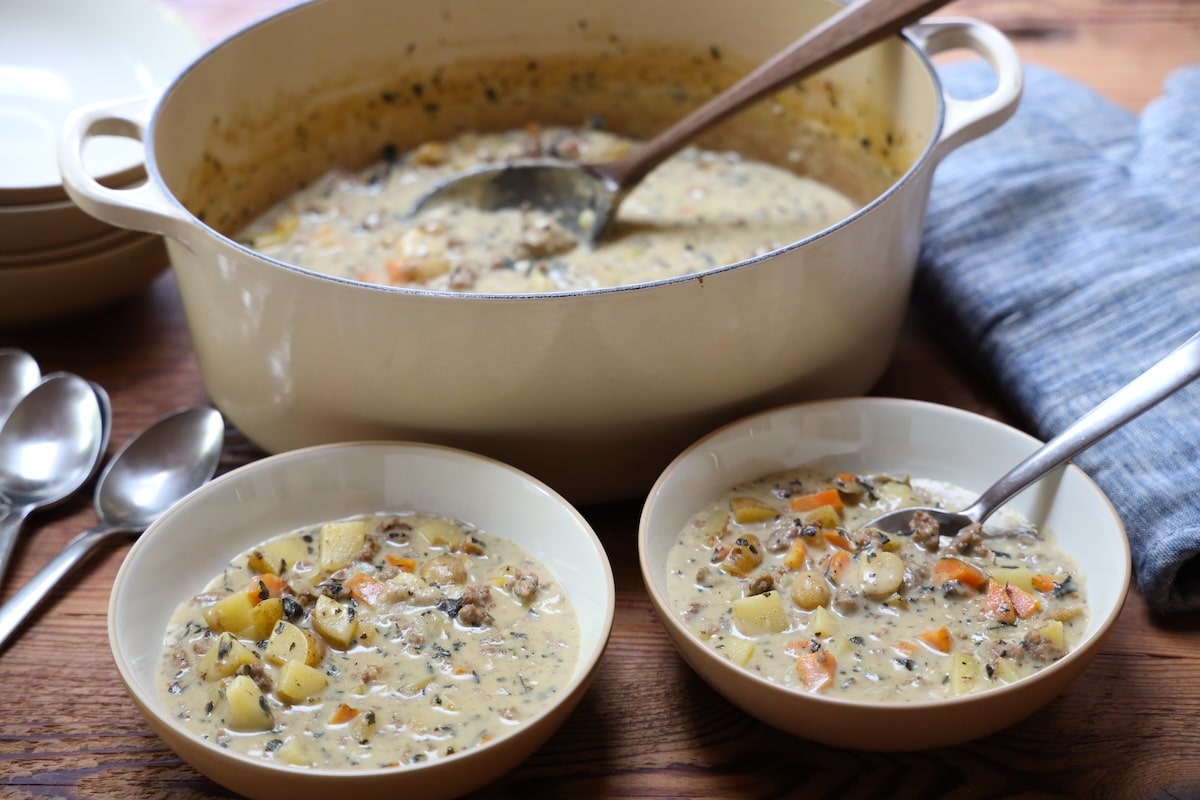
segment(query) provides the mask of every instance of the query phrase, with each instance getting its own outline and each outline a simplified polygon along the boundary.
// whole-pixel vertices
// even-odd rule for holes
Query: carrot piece
[[[1007,583],[1005,587],[1017,616],[1022,619],[1026,619],[1036,613],[1040,608],[1040,602],[1034,597],[1017,586]]]
[[[804,688],[811,692],[816,692],[833,683],[836,670],[836,658],[828,652],[817,642],[810,642],[808,648],[796,656],[796,669]]]
[[[798,538],[792,540],[787,551],[782,560],[784,566],[790,570],[797,570],[803,568],[806,562],[807,548],[805,543],[802,539]]]
[[[833,507],[839,513],[844,507],[840,494],[836,488],[825,490],[803,495],[799,495],[789,498],[788,503],[792,511],[799,512],[810,511],[826,505]]]
[[[935,628],[922,631],[917,634],[917,638],[932,649],[938,652],[945,653],[949,653],[951,649],[951,637],[948,629],[945,625]]]
[[[387,588],[385,584],[365,573],[357,573],[343,584],[354,598],[373,607]]]
[[[1009,593],[1004,586],[993,580],[988,580],[985,602],[985,607],[989,615],[1000,622],[1014,623],[1018,617]]]
[[[917,650],[917,645],[909,640],[899,640],[894,646],[896,650],[906,656],[912,656]]]
[[[839,584],[842,576],[850,566],[852,562],[852,557],[846,550],[835,550],[831,556],[829,561],[828,570],[830,577],[835,584]]]
[[[1055,589],[1055,582],[1052,576],[1045,574],[1036,574],[1031,577],[1031,582],[1034,588],[1043,593],[1052,593]]]
[[[348,722],[358,716],[359,710],[347,705],[343,703],[338,706],[333,713],[330,719],[330,724],[342,724]]]
[[[952,558],[944,557],[938,559],[934,566],[933,582],[936,587],[949,582],[956,582],[977,590],[983,588],[988,582],[987,576],[978,568],[966,562]]]
[[[391,284],[396,284],[410,282],[416,277],[416,271],[405,259],[389,259],[385,264],[384,267],[388,280]]]
[[[847,551],[852,551],[856,549],[854,545],[843,532],[837,529],[829,528],[821,528],[821,535],[825,542],[837,548]]]
[[[411,573],[415,571],[417,562],[415,558],[399,556],[390,554],[384,556],[389,563],[399,568],[404,572]]]
[[[286,583],[284,579],[277,575],[269,573],[264,573],[253,577],[246,591],[255,605],[264,600],[274,597],[281,597]]]

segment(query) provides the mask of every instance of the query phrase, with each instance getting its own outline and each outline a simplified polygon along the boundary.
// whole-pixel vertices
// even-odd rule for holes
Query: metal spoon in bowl
[[[522,161],[471,170],[445,181],[418,198],[408,215],[412,217],[428,206],[449,201],[462,202],[486,210],[527,205],[547,211],[586,245],[594,245],[605,233],[626,195],[657,165],[683,147],[691,139],[714,124],[779,89],[891,35],[951,1],[947,0],[855,0],[713,99],[619,160],[598,165],[549,160]]]
[[[887,533],[898,534],[910,533],[914,514],[924,511],[937,521],[940,536],[953,536],[969,525],[980,524],[1009,499],[1045,475],[1200,376],[1200,333],[1197,333],[1169,354],[1077,420],[1015,467],[988,489],[972,504],[961,511],[953,512],[931,507],[912,507],[893,510],[877,517],[864,525]]]
[[[95,488],[95,508],[100,524],[76,536],[66,547],[0,608],[0,649],[64,577],[104,540],[120,534],[139,534],[173,504],[211,479],[217,467],[223,442],[224,424],[220,413],[208,407],[192,407],[175,412],[163,418],[125,444],[102,471]]]
[[[0,429],[0,582],[4,577],[20,530],[25,520],[33,511],[56,504],[74,493],[94,474],[108,444],[107,396],[100,387],[73,374],[55,373],[47,377],[19,401]]]
[[[25,351],[14,348],[0,348],[0,425],[2,425],[17,403],[36,386],[41,379],[41,371],[35,359]]]

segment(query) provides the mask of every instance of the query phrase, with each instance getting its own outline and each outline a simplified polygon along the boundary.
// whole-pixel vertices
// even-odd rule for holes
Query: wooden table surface
[[[585,510],[609,550],[618,592],[614,633],[592,689],[558,736],[515,771],[479,796],[604,797],[1076,797],[1157,798],[1200,797],[1200,630],[1195,619],[1154,619],[1135,590],[1106,646],[1080,680],[1042,712],[992,737],[955,748],[908,754],[876,754],[827,748],[779,733],[738,712],[700,681],[677,656],[651,610],[638,573],[635,545],[637,502]],[[102,548],[0,656],[0,798],[211,798],[231,796],[180,761],[147,727],[127,699],[108,651],[105,604],[128,544]],[[1028,61],[1051,67],[1082,80],[1134,112],[1154,97],[1170,69],[1200,58],[1200,3],[1186,0],[961,0],[945,13],[972,15],[1007,31]],[[40,361],[44,371],[67,369],[102,383],[113,397],[113,448],[168,410],[207,400],[191,350],[173,278],[168,272],[145,292],[94,319],[41,331],[0,331],[0,346],[22,346]],[[908,327],[894,362],[874,393],[936,401],[1004,417],[1006,412],[975,377],[950,359],[933,332],[914,319]],[[82,494],[59,509],[34,516],[0,597],[7,597],[78,532],[96,523],[88,495]],[[286,0],[171,0],[211,41],[277,7]],[[261,455],[230,430],[221,471]]]

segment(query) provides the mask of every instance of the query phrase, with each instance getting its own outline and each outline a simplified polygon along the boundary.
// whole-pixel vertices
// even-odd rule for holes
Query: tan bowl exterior
[[[463,452],[435,446],[365,441],[305,449],[258,461],[222,476],[174,506],[138,540],[120,569],[110,598],[108,628],[112,652],[127,691],[153,730],[183,759],[216,782],[253,800],[328,800],[332,797],[418,797],[430,800],[459,796],[500,777],[541,746],[563,723],[587,691],[606,645],[613,624],[615,593],[611,569],[601,544],[584,518],[551,489],[510,467]],[[524,545],[546,565],[570,599],[580,623],[580,653],[574,674],[551,706],[506,736],[456,756],[409,767],[355,771],[306,769],[240,755],[197,737],[163,710],[155,680],[168,620],[176,607],[197,592],[236,555],[270,536],[305,526],[362,513],[414,509],[456,517]]]
[[[162,237],[146,234],[117,236],[109,247],[75,256],[62,261],[26,266],[0,266],[0,330],[42,327],[97,312],[139,291],[167,269],[168,258]]]
[[[64,198],[56,202],[26,205],[0,205],[0,257],[42,257],[46,251],[50,251],[113,233],[113,227],[87,214],[66,197],[64,191]]]
[[[690,516],[735,484],[804,463],[831,470],[906,474],[949,482],[979,493],[1041,444],[1032,437],[989,418],[961,410],[915,401],[875,398],[858,398],[802,404],[771,410],[734,423],[707,436],[680,455],[660,477],[644,506],[639,533],[640,566],[654,607],[680,654],[710,686],[743,710],[780,730],[837,747],[882,751],[920,750],[962,743],[1001,730],[1045,706],[1082,673],[1101,647],[1124,605],[1130,582],[1130,554],[1122,521],[1101,490],[1074,465],[1058,471],[1016,497],[1010,504],[1038,526],[1054,530],[1064,551],[1074,558],[1086,582],[1090,617],[1083,641],[1063,659],[1013,684],[949,700],[906,703],[866,703],[789,690],[741,668],[694,636],[670,608],[665,585],[667,552]]]
[[[748,60],[761,60],[838,7],[828,0],[670,1],[616,0],[601,5],[543,0],[514,0],[499,14],[489,0],[451,0],[436,4],[365,0],[317,0],[265,21],[208,52],[154,105],[77,117],[61,152],[68,189],[81,207],[116,224],[166,234],[204,382],[216,404],[241,431],[270,452],[359,437],[433,441],[486,453],[530,471],[579,503],[629,497],[643,492],[674,453],[708,429],[755,409],[804,398],[861,393],[874,383],[890,359],[908,300],[933,170],[944,153],[1000,124],[1015,109],[1022,77],[1012,46],[990,27],[963,21],[910,30],[910,39],[883,43],[828,73],[851,96],[886,116],[888,130],[910,146],[914,160],[900,179],[845,222],[773,254],[692,277],[617,289],[533,296],[468,296],[371,286],[324,277],[265,259],[233,243],[181,207],[204,164],[212,127],[290,97],[303,113],[393,70],[427,69],[505,53],[525,61],[578,50],[617,53],[630,40],[686,42]],[[151,183],[135,192],[100,192],[69,166],[71,154],[87,132],[119,132],[144,130]],[[965,44],[979,45],[998,66],[1001,88],[984,102],[951,101],[917,42],[930,51]],[[221,164],[265,162],[247,156],[263,140],[291,141],[284,125],[239,144],[220,138]],[[470,119],[443,119],[439,125],[470,125]],[[605,101],[618,109],[622,94]]]

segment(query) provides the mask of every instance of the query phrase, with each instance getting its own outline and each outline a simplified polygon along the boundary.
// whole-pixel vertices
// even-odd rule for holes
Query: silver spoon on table
[[[37,385],[41,379],[41,371],[35,359],[25,351],[14,348],[0,348],[0,425],[2,425],[17,403]]]
[[[4,577],[21,528],[30,513],[60,502],[74,493],[94,474],[108,444],[107,395],[99,386],[70,373],[52,373],[19,401],[0,429],[0,582]]]
[[[220,412],[208,407],[192,407],[175,412],[163,418],[125,444],[102,471],[96,485],[94,506],[100,524],[80,534],[0,608],[0,649],[63,578],[97,546],[110,537],[125,534],[139,534],[176,502],[211,479],[218,465],[223,442],[224,424]]]
[[[1169,354],[1070,425],[1059,434],[1021,462],[980,495],[975,502],[963,510],[954,512],[932,507],[911,507],[892,510],[866,523],[863,527],[872,527],[887,533],[902,535],[911,531],[914,513],[926,512],[938,523],[940,536],[953,536],[969,525],[980,524],[1012,497],[1064,463],[1200,376],[1200,333],[1196,333]]]
[[[891,35],[947,4],[951,0],[855,0],[707,103],[619,160],[596,165],[552,160],[530,160],[490,166],[465,172],[442,183],[420,196],[409,213],[410,218],[429,206],[453,200],[487,210],[527,205],[547,211],[585,244],[594,245],[604,234],[628,193],[655,167],[704,130],[779,89]]]

